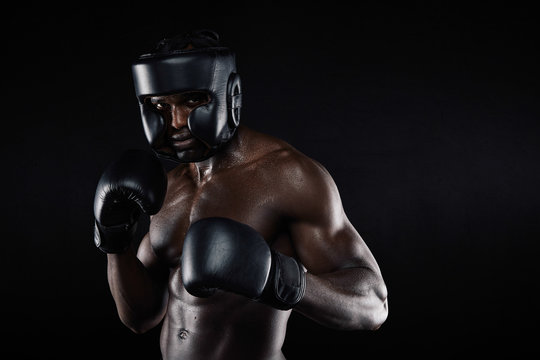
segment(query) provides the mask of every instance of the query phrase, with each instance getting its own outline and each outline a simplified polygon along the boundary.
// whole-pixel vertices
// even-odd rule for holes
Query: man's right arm
[[[109,165],[102,175],[98,183],[94,200],[95,230],[94,240],[97,247],[107,255],[108,265],[108,281],[121,321],[134,332],[142,333],[157,325],[163,317],[166,309],[168,268],[160,264],[152,249],[148,235],[144,237],[139,246],[138,256],[134,251],[133,244],[141,212],[151,215],[156,214],[161,207],[166,193],[167,183],[166,173],[158,159],[152,154],[139,150],[129,150]]]
[[[131,248],[125,252],[118,254],[107,254],[108,266],[107,270],[109,286],[117,308],[120,319],[126,326],[136,333],[144,333],[159,324],[166,312],[168,295],[167,285],[168,279],[168,269],[159,263],[150,245],[149,237],[147,234],[142,241],[136,254]]]

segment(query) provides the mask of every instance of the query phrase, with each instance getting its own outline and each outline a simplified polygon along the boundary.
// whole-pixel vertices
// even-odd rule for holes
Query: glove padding
[[[157,158],[152,154],[142,150],[128,150],[120,158],[109,165],[102,175],[97,186],[94,202],[95,225],[94,240],[97,247],[105,253],[123,253],[129,246],[136,231],[136,227],[141,211],[152,216],[159,211],[163,203],[167,187],[167,179],[165,171]]]
[[[184,241],[182,257],[182,279],[184,286],[189,293],[198,297],[206,297],[211,295],[218,289],[233,292],[282,310],[288,310],[295,306],[302,298],[305,292],[305,274],[301,265],[294,259],[272,250],[262,236],[252,228],[247,225],[225,218],[206,218],[193,223],[187,233]]]

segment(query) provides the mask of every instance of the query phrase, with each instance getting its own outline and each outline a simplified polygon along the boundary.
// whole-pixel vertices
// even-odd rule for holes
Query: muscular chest
[[[181,179],[170,181],[167,194],[162,208],[159,213],[153,216],[150,225],[150,239],[154,252],[173,267],[179,263],[184,237],[190,225],[200,219],[210,217],[227,217],[249,225],[257,230],[267,241],[272,242],[283,233],[283,224],[273,191],[264,181],[252,181],[247,181],[246,177],[230,176],[219,176],[203,184],[196,184],[188,179]]]

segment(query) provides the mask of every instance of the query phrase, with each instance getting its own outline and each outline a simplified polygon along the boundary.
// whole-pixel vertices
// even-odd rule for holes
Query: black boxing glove
[[[161,207],[166,193],[167,183],[166,173],[158,159],[154,155],[142,150],[128,150],[120,158],[109,165],[102,175],[98,183],[95,195],[94,204],[95,225],[94,240],[97,247],[105,253],[121,253],[127,250],[134,236],[141,210],[150,215],[157,213]]]
[[[206,218],[196,222],[189,228],[184,241],[182,257],[182,280],[187,291],[194,296],[205,297],[212,295],[218,289],[233,292],[282,310],[288,310],[295,306],[304,296],[306,283],[303,267],[294,259],[272,250],[262,236],[252,228],[247,225],[225,218]]]

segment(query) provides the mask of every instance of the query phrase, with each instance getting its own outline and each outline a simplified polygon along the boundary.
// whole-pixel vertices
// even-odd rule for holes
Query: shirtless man
[[[157,156],[175,161],[177,165],[166,174],[156,157],[141,150],[128,152],[105,171],[98,185],[94,206],[96,221],[95,242],[107,255],[109,284],[121,321],[134,332],[141,333],[161,324],[161,351],[164,359],[285,359],[282,351],[288,318],[293,310],[327,327],[346,330],[377,329],[386,319],[388,311],[386,288],[379,268],[369,249],[345,215],[335,183],[325,168],[283,141],[239,125],[241,99],[240,84],[233,53],[227,48],[219,47],[217,34],[201,30],[160,42],[154,53],[141,56],[132,68],[146,136]],[[134,230],[142,210],[151,216],[149,230],[135,250]]]

